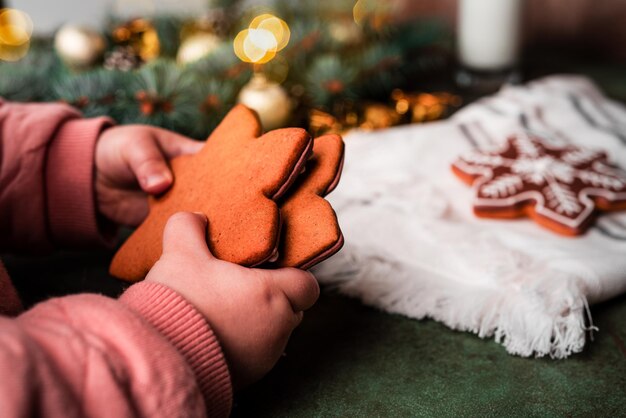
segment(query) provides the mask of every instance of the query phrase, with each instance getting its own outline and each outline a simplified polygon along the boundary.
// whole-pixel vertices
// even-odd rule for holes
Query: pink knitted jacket
[[[203,316],[181,296],[166,286],[146,282],[132,285],[117,301],[94,293],[50,299],[21,314],[21,304],[5,270],[0,262],[0,417],[44,416],[49,417],[183,417],[228,416],[232,401],[232,389],[228,369],[218,341]],[[58,246],[95,244],[103,241],[97,226],[93,194],[93,152],[98,135],[110,122],[107,118],[82,119],[76,110],[61,104],[17,104],[0,101],[0,251],[40,251]]]

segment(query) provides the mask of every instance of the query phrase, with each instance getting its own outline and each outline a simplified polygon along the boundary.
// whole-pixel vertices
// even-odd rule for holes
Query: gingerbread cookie
[[[343,165],[344,145],[340,135],[325,135],[314,140],[313,157],[306,165],[306,171],[297,181],[279,205],[283,222],[283,231],[279,249],[279,257],[275,265],[297,267],[307,269],[331,256],[341,249],[343,245],[343,237],[334,210],[324,197],[336,187],[339,181]]]
[[[267,261],[276,255],[280,233],[280,212],[275,200],[284,194],[302,170],[311,153],[313,142],[305,130],[297,128],[278,129],[261,136],[261,126],[255,113],[244,106],[238,104],[225,118],[211,135],[202,149],[195,155],[178,157],[171,162],[175,180],[171,189],[160,197],[151,199],[149,216],[121,247],[114,257],[110,266],[110,273],[119,278],[132,281],[141,280],[158,259],[162,251],[162,233],[169,216],[178,211],[204,212],[209,220],[208,228],[209,248],[216,257],[246,266],[254,266]]]
[[[626,209],[626,175],[608,164],[607,155],[602,152],[571,146],[556,148],[549,146],[538,137],[523,134],[509,138],[504,148],[498,152],[475,152],[459,158],[452,166],[454,173],[468,184],[472,184],[475,192],[474,211],[478,217],[501,218],[530,217],[543,226],[564,235],[573,236],[581,234],[590,224],[596,209],[607,211],[611,210]]]

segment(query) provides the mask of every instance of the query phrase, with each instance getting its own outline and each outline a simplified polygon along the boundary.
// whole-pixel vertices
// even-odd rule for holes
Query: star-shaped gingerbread
[[[307,269],[331,256],[341,249],[344,241],[335,213],[329,202],[324,199],[338,184],[342,170],[344,153],[344,143],[339,135],[325,135],[314,140],[313,156],[306,165],[306,172],[300,176],[295,184],[281,201],[280,208],[283,221],[283,231],[279,251],[279,257],[275,265],[282,266],[296,266],[303,269]]]
[[[208,246],[216,257],[246,266],[256,266],[277,256],[281,222],[279,209],[276,202],[289,188],[303,169],[312,151],[313,141],[305,130],[297,128],[277,129],[261,136],[261,126],[255,113],[244,106],[238,104],[226,117],[211,135],[202,149],[195,155],[178,157],[170,163],[175,178],[173,186],[166,194],[150,200],[150,211],[147,218],[122,246],[115,255],[110,266],[110,273],[119,278],[134,281],[142,279],[161,255],[163,229],[169,217],[177,211],[203,212],[209,218]]]
[[[547,145],[540,137],[524,134],[509,137],[503,149],[497,152],[474,152],[458,158],[452,165],[453,172],[468,184],[473,184],[475,195],[473,204],[474,212],[478,217],[497,218],[510,218],[529,216],[538,223],[560,234],[571,236],[580,235],[590,224],[596,209],[608,211],[626,209],[626,175],[621,171],[610,166],[605,153],[575,146],[557,148]]]

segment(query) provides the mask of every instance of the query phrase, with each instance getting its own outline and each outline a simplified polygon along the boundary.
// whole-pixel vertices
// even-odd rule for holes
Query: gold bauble
[[[328,26],[329,33],[333,40],[342,45],[349,46],[359,45],[364,39],[364,33],[362,28],[353,21],[346,19],[347,20],[332,21]]]
[[[136,18],[118,25],[113,28],[111,35],[114,42],[121,46],[130,46],[141,59],[146,62],[150,61],[160,56],[160,43],[156,29],[149,19],[140,18]]]
[[[263,128],[266,131],[286,126],[291,118],[292,110],[292,103],[286,91],[280,84],[270,81],[262,74],[256,72],[249,83],[244,86],[239,94],[238,101],[257,112]]]
[[[78,69],[83,69],[94,65],[101,57],[106,47],[105,38],[99,33],[89,28],[69,24],[64,26],[56,33],[54,43],[56,51],[65,63],[69,66]]]
[[[214,34],[210,33],[197,33],[188,37],[181,43],[177,55],[177,61],[182,64],[187,64],[198,60],[208,55],[214,51],[220,46],[222,42],[221,38]]]

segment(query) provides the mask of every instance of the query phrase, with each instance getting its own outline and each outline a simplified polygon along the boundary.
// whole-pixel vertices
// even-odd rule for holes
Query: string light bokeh
[[[234,51],[238,58],[244,62],[259,64],[264,64],[272,60],[280,50],[284,49],[288,44],[290,37],[290,31],[289,27],[285,21],[273,15],[266,13],[255,17],[251,22],[248,28],[239,32],[235,38],[233,44]]]
[[[19,10],[6,8],[0,10],[0,61],[17,61],[24,57],[28,52],[33,29],[33,23],[29,15]]]

